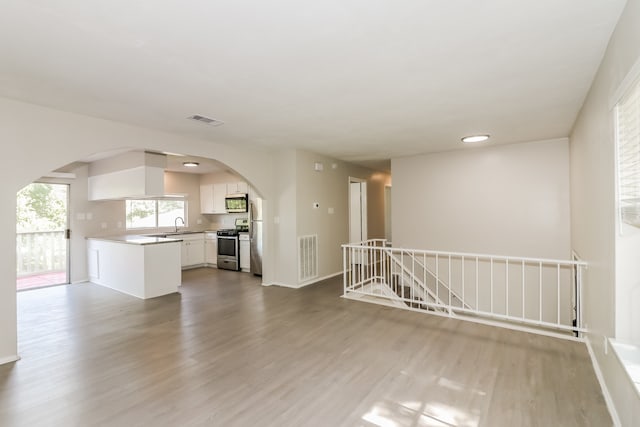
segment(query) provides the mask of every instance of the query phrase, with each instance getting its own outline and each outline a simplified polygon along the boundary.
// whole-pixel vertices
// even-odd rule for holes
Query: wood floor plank
[[[184,272],[181,293],[144,301],[90,283],[19,292],[19,349],[22,360],[0,367],[0,426],[322,426],[607,426],[612,424],[586,351],[583,344],[342,299],[340,277],[298,290],[261,286],[254,276],[222,270],[198,269]]]

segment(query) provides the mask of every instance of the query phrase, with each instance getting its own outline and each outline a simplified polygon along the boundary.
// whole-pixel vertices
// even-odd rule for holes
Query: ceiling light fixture
[[[183,166],[191,168],[198,167],[200,163],[191,161],[185,161],[187,162],[183,162]]]
[[[205,124],[212,126],[218,126],[224,124],[224,122],[220,120],[212,118],[202,115],[193,115],[186,118],[188,119],[198,121]]]
[[[464,143],[472,143],[483,142],[489,139],[490,135],[473,135],[471,136],[467,136],[462,138],[461,141]]]

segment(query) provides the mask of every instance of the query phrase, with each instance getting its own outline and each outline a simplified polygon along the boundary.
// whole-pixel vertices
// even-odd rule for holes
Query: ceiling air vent
[[[187,118],[189,119],[197,121],[198,121],[211,126],[218,126],[224,124],[224,122],[219,120],[200,115],[194,115]]]

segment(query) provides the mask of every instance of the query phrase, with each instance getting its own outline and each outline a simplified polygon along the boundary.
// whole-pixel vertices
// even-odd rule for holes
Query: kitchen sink
[[[180,231],[176,232],[159,233],[153,234],[148,234],[145,236],[152,237],[158,237],[163,238],[181,235],[189,234],[204,233],[201,231]]]

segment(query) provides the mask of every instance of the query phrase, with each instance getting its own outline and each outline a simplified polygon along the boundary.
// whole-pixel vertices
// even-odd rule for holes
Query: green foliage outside
[[[127,206],[126,211],[127,211],[126,218],[128,227],[132,227],[135,224],[142,219],[150,217],[155,215],[155,200],[127,200],[126,203]]]
[[[65,229],[67,221],[66,204],[67,206],[67,186],[58,184],[33,183],[25,187],[17,193],[17,233],[44,231],[61,231]]]

